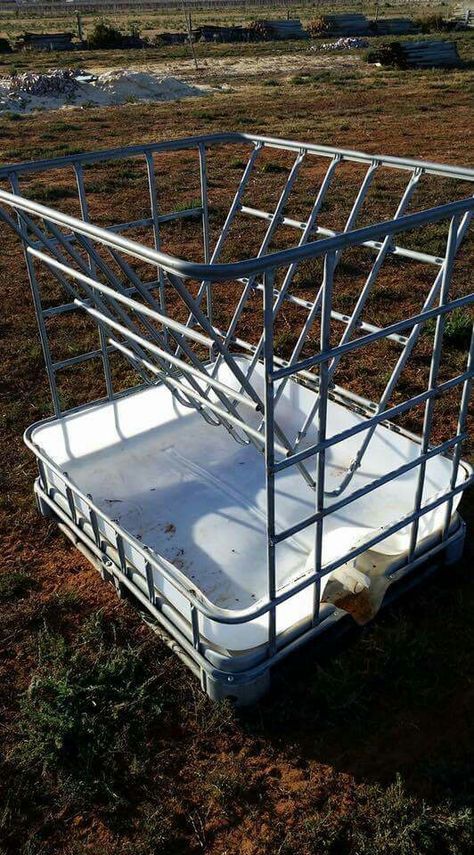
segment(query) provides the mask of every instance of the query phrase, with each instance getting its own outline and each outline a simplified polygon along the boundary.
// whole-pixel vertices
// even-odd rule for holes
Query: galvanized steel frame
[[[471,341],[465,370],[448,381],[438,382],[445,321],[449,312],[473,304],[473,293],[452,300],[449,295],[454,259],[473,217],[473,196],[412,214],[405,213],[417,186],[426,174],[474,182],[474,170],[243,134],[217,134],[1,167],[0,179],[9,179],[13,193],[0,191],[0,218],[18,233],[23,243],[56,419],[62,415],[56,372],[94,358],[102,358],[108,400],[114,399],[109,356],[116,349],[137,369],[144,383],[161,382],[186,406],[195,407],[210,425],[222,425],[238,442],[251,443],[264,452],[267,494],[267,598],[241,612],[222,609],[189,591],[187,578],[162,557],[153,554],[110,519],[31,441],[33,426],[24,435],[39,462],[40,480],[36,487],[43,509],[50,509],[70,533],[123,587],[131,589],[198,668],[209,691],[208,680],[231,686],[220,693],[235,693],[236,682],[244,687],[261,678],[275,661],[332,621],[335,615],[320,614],[320,578],[406,526],[411,525],[410,554],[392,574],[408,573],[429,557],[449,548],[454,537],[451,519],[453,498],[473,482],[473,475],[461,460],[474,368],[474,334]],[[414,510],[330,565],[322,566],[324,517],[414,468],[419,468]],[[150,199],[150,217],[101,229],[90,223],[84,176],[84,165],[132,157],[144,158]],[[420,313],[384,327],[376,327],[361,316],[382,265],[389,254],[433,266],[438,272]],[[376,427],[423,403],[424,418],[418,458],[341,499],[360,465]],[[341,356],[386,338],[401,346],[401,355],[377,404],[334,385],[333,377]],[[211,248],[208,200],[207,151],[210,146],[235,143],[249,145],[249,158],[215,246]],[[197,151],[201,199],[200,207],[163,214],[159,210],[154,155],[187,149]],[[224,624],[242,624],[268,613],[268,644],[253,657],[241,659],[240,666],[223,656],[221,669],[213,664],[199,625],[202,617]],[[22,197],[20,177],[62,167],[74,169],[82,221]],[[47,318],[80,309],[97,321],[100,348],[76,357],[52,361],[47,334]],[[296,155],[273,213],[243,205],[245,191],[261,152],[269,149],[290,151]],[[368,165],[342,233],[318,226],[318,215],[339,164],[347,161]],[[351,315],[342,315],[332,309],[333,278],[344,249],[362,246],[377,255]],[[275,480],[279,472],[296,465],[315,497],[315,513],[282,532],[275,527]],[[392,219],[357,229],[355,223],[380,166],[408,172],[408,183]],[[275,554],[278,544],[310,525],[315,527],[315,567],[302,579],[279,593],[276,583]],[[392,392],[428,319],[436,321],[428,389],[402,403],[388,407]],[[291,378],[308,383],[318,392],[315,406],[306,418],[292,446],[279,425],[274,412],[286,382]],[[306,222],[285,217],[285,207],[305,157],[326,157],[330,162]],[[202,222],[203,262],[195,263],[162,253],[160,225],[177,219],[198,216]],[[257,257],[229,264],[220,264],[219,257],[235,218],[241,214],[265,220],[268,224]],[[277,637],[276,609],[282,602],[313,585],[312,623],[292,640]],[[282,360],[274,354],[273,327],[280,308],[286,302],[297,305],[308,313],[290,359]],[[462,391],[456,435],[435,447],[431,443],[433,408],[437,398],[459,385]],[[396,245],[394,236],[441,220],[450,224],[445,253],[442,257]],[[361,447],[337,489],[325,492],[325,450],[360,432]],[[166,616],[151,576],[154,567],[190,602],[191,617],[189,634]],[[427,460],[437,455],[449,455],[453,462],[450,489],[446,494],[424,505],[422,499]],[[220,331],[213,323],[212,283],[232,280],[242,291],[227,330]],[[303,300],[289,291],[300,261],[322,257],[325,274],[314,301]],[[251,294],[262,293],[264,328],[256,346],[236,336],[238,323]],[[336,436],[326,437],[327,402],[332,397],[364,414],[366,420]],[[44,310],[34,263],[44,264],[68,294],[68,302]],[[446,507],[445,527],[438,541],[418,549],[419,519],[444,503]],[[124,555],[124,542],[132,545],[145,560],[147,587],[145,594],[131,578]],[[280,223],[301,233],[295,248],[270,253],[269,245]],[[172,286],[190,310],[186,324],[179,323],[167,314],[165,290]],[[306,359],[300,356],[315,319],[320,318],[320,350]],[[140,225],[153,230],[154,250],[127,238],[123,233]],[[60,507],[48,487],[48,470],[63,482],[68,508]],[[129,257],[152,264],[157,276],[145,284],[127,261]],[[101,518],[115,531],[117,554],[113,561],[100,533]],[[265,394],[261,399],[249,380],[259,360],[264,364]],[[216,379],[216,370],[224,361],[239,384],[237,391]],[[90,533],[78,523],[75,496],[89,508]],[[304,449],[299,447],[312,420],[316,419],[318,442]],[[337,346],[331,346],[329,335],[332,322],[342,323],[344,332]],[[261,425],[255,429],[237,407],[262,413]],[[247,370],[242,370],[234,358],[236,348],[249,355]],[[126,286],[100,252],[105,248],[122,273]],[[195,298],[186,287],[187,278],[201,282]],[[206,348],[209,360],[196,356],[195,343]],[[304,462],[316,459],[316,481]],[[276,288],[275,275],[283,268],[283,283]],[[465,480],[457,485],[459,466],[464,466]],[[325,497],[338,498],[328,508]]]

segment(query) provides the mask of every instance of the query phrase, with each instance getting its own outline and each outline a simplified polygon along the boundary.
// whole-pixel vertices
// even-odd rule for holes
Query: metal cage
[[[462,252],[474,208],[473,170],[244,134],[217,134],[4,166],[0,178],[11,186],[0,190],[0,217],[22,240],[55,414],[29,428],[24,435],[40,466],[35,491],[41,512],[51,516],[121,594],[131,592],[174,649],[198,675],[209,696],[251,703],[267,689],[271,666],[308,639],[334,626],[348,612],[364,623],[404,580],[416,580],[437,564],[454,560],[461,554],[465,527],[456,511],[461,494],[473,481],[471,469],[461,459],[473,372],[473,336],[449,359],[450,318],[472,316],[473,293],[454,274],[467,272]],[[122,177],[142,175],[149,211],[124,223],[113,211]],[[47,202],[66,175],[75,182],[63,196],[79,207],[74,217],[34,200],[39,176]],[[105,166],[117,166],[103,228],[93,223],[91,199],[106,185]],[[72,407],[57,378],[81,369],[80,404]],[[171,182],[173,163],[180,168],[183,189],[195,182],[199,199],[186,202]],[[259,241],[250,258],[223,261],[249,238]],[[90,401],[96,387],[88,368],[98,365],[103,374],[104,396]],[[392,188],[396,208],[381,218],[376,204]],[[271,211],[256,206],[249,196],[266,199],[265,181],[276,196]],[[421,189],[434,204],[408,211]],[[307,207],[304,218],[289,215],[295,197]],[[164,180],[170,185],[171,211],[162,208]],[[405,375],[414,361],[419,389]],[[208,178],[213,157],[220,170],[217,181]],[[230,173],[240,175],[227,200]],[[342,221],[324,226],[333,210]],[[99,342],[91,348],[87,323]],[[340,174],[352,168],[346,189]],[[383,173],[382,192],[371,192]],[[188,259],[201,244],[201,260]],[[135,202],[130,191],[123,209]],[[449,200],[439,204],[442,187]],[[89,179],[97,167],[100,181]],[[414,310],[399,312],[400,302]]]

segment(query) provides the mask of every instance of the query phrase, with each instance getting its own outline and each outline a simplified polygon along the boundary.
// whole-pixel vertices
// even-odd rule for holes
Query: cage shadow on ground
[[[461,806],[473,806],[474,690],[471,673],[474,642],[472,615],[474,604],[474,581],[471,570],[474,558],[474,494],[472,490],[463,496],[460,511],[467,524],[466,545],[462,561],[434,573],[431,579],[405,593],[399,601],[386,607],[367,627],[360,629],[349,619],[344,632],[329,641],[317,640],[307,645],[303,655],[293,655],[273,669],[271,692],[258,707],[240,712],[241,722],[249,732],[268,741],[278,750],[308,762],[316,761],[353,776],[357,780],[388,786],[399,772],[409,791],[418,796],[442,802],[448,799]]]

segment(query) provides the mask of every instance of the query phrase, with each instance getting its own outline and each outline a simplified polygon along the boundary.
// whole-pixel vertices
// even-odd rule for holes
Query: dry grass
[[[474,554],[470,545],[463,565],[404,604],[395,607],[345,649],[325,660],[317,644],[276,671],[274,692],[257,709],[239,717],[229,708],[210,705],[188,673],[62,537],[36,514],[31,497],[35,466],[20,437],[25,427],[51,410],[22,256],[13,235],[2,233],[2,490],[0,498],[3,573],[0,593],[2,758],[0,831],[2,854],[47,855],[190,853],[265,855],[269,853],[341,853],[381,855],[439,853],[465,855],[472,851],[474,700],[472,681],[474,585],[469,570]],[[472,128],[471,72],[398,74],[364,69],[361,75],[265,86],[264,82],[202,100],[1,119],[0,128],[3,162],[224,129],[241,129],[394,154],[466,163],[466,143]],[[111,166],[86,177],[93,185],[94,220],[106,223],[112,198],[116,215],[140,204],[135,170],[122,174],[120,187]],[[220,156],[213,165],[211,204],[218,213],[237,179],[239,167]],[[100,710],[123,704],[127,722],[118,711],[88,743],[88,751],[79,757],[67,749],[71,732],[87,742],[87,727],[94,728],[96,704]],[[283,173],[266,169],[252,190],[262,203],[276,193]],[[165,199],[173,203],[189,175],[185,160],[178,180],[163,171]],[[57,180],[52,204],[71,210],[74,199]],[[29,182],[28,193],[40,199],[52,191],[38,178]],[[327,216],[343,217],[342,195],[336,195]],[[472,538],[473,500],[467,496],[463,503]],[[136,715],[140,745],[129,735],[128,718]],[[177,231],[166,236],[170,247],[178,247],[187,234]],[[253,233],[238,236],[240,250],[250,251]],[[399,293],[400,311],[409,307],[413,294]],[[376,203],[393,204],[382,185]],[[397,286],[397,269],[385,280],[387,290]],[[364,366],[376,384],[380,365]],[[383,321],[387,307],[382,299],[374,309]],[[294,204],[308,204],[304,188]],[[88,666],[95,684],[83,683]],[[197,195],[192,184],[187,189],[190,201]],[[430,235],[434,247],[440,234]]]

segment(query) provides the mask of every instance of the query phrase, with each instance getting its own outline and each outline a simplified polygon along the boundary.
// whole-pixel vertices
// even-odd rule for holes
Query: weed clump
[[[35,587],[35,580],[29,575],[21,571],[7,571],[0,574],[0,605],[15,599],[23,598],[31,589]]]
[[[100,20],[96,22],[92,31],[88,36],[88,45],[90,49],[107,49],[122,48],[124,37],[120,30],[104,20]]]
[[[122,804],[134,783],[145,770],[147,762],[146,746],[149,729],[160,720],[163,709],[163,699],[157,676],[148,674],[139,652],[128,647],[121,647],[107,641],[100,614],[89,620],[76,648],[71,650],[63,637],[45,631],[40,635],[39,662],[22,702],[20,730],[25,736],[18,749],[20,762],[40,774],[54,777],[65,791],[86,803],[101,802],[109,806]]]
[[[279,850],[282,855],[295,855],[299,852],[336,854],[342,852],[352,852],[358,855],[430,855],[435,852],[439,855],[468,855],[471,851],[474,829],[472,812],[468,809],[456,811],[448,806],[431,807],[406,792],[399,776],[387,789],[377,785],[367,786],[353,793],[350,809],[339,809],[335,799],[329,799],[325,809],[306,816],[297,831],[290,832],[285,838]]]

